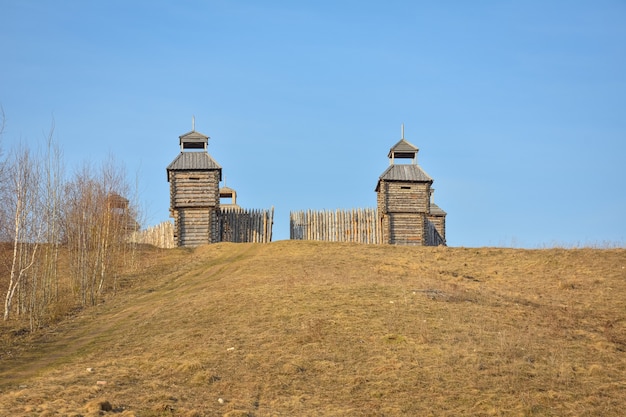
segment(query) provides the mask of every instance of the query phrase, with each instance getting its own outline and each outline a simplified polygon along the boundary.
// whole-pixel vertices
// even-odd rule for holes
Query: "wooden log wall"
[[[418,183],[382,181],[380,187],[377,197],[378,208],[384,213],[390,212],[413,213],[430,213],[430,183]]]
[[[178,208],[175,220],[176,236],[178,240],[177,246],[188,246],[192,247],[210,243],[215,243],[219,241],[219,208],[214,208]]]
[[[421,246],[425,244],[424,235],[424,228],[426,219],[424,213],[390,213],[386,215],[389,217],[389,234],[390,236],[389,243],[400,245],[410,245]]]
[[[227,208],[222,210],[216,223],[220,228],[219,238],[221,242],[249,243],[271,243],[274,211],[274,207],[268,210],[253,209],[249,210]],[[130,242],[144,244],[150,244],[162,248],[173,248],[178,246],[175,236],[175,228],[174,223],[167,221],[140,231],[134,232],[130,237]],[[186,231],[184,235],[184,239],[188,246],[196,246],[200,244],[208,243],[208,223],[197,222],[193,223],[187,222],[185,225]],[[204,210],[208,222],[208,210]]]
[[[264,209],[255,209],[225,208],[220,211],[220,242],[249,243],[267,243],[271,242],[272,234],[274,207],[268,210]]]
[[[375,244],[381,243],[380,239],[381,233],[378,218],[378,213],[376,209],[367,208],[348,210],[315,211],[309,210],[290,213],[290,239],[297,240],[310,240]]]
[[[381,237],[383,233],[376,227],[375,235],[369,234],[369,239],[362,240],[346,239],[339,239],[344,236],[359,236],[352,230],[363,230],[362,226],[353,228],[354,223],[362,223],[362,220],[351,218],[354,213],[372,211],[376,212],[373,219],[371,212],[368,216],[367,223],[377,222],[377,213],[376,209],[361,209],[361,210],[326,212],[316,212],[308,211],[292,212],[290,216],[290,238],[296,240],[320,240],[376,243],[408,244],[396,238],[392,241],[382,242]],[[223,209],[220,219],[221,235],[221,241],[228,242],[250,242],[267,243],[271,241],[274,208],[270,210],[251,210]],[[130,241],[136,243],[149,244],[162,248],[171,248],[176,247],[174,236],[174,226],[172,222],[167,221],[160,224],[132,234]],[[430,246],[445,245],[445,239],[439,232],[437,223],[426,219],[425,244]],[[335,223],[350,224],[351,230],[344,233],[339,233],[340,228],[333,225]],[[320,225],[325,225],[325,230],[334,229],[335,233],[324,232],[324,226],[320,230]],[[312,230],[313,225],[318,228],[317,232]],[[360,236],[368,236],[367,231]],[[412,239],[412,244],[416,244],[416,239]],[[329,239],[322,239],[325,235]],[[366,230],[371,226],[365,226]]]
[[[184,207],[214,207],[219,206],[219,171],[214,170],[210,171],[185,171],[175,172],[170,180],[170,209],[173,210]]]

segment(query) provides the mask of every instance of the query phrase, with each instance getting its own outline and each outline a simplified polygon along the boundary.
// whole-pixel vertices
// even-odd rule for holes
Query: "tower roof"
[[[168,182],[170,175],[169,176],[170,171],[202,171],[219,170],[219,178],[221,181],[221,172],[222,168],[207,152],[182,152],[167,166]]]
[[[446,216],[447,213],[443,210],[437,205],[435,203],[431,202],[430,205],[430,213],[431,215],[440,216]]]
[[[380,181],[418,182],[427,182],[432,183],[433,179],[426,173],[422,169],[418,164],[393,164],[388,167],[379,178],[375,191],[379,190]]]
[[[418,148],[403,138],[393,146],[391,148],[389,152],[388,157],[392,159],[395,158],[401,158],[414,159],[419,150]]]
[[[181,147],[181,151],[188,149],[201,149],[206,150],[208,146],[208,141],[209,137],[199,132],[193,130],[180,136],[179,137],[179,142]]]
[[[207,150],[209,137],[199,132],[195,131],[195,118],[192,118],[192,131],[179,136],[179,140],[181,152],[166,168],[168,180],[170,180],[170,171],[208,171],[215,170],[219,171],[219,180],[221,181],[222,177],[221,166],[209,155]]]
[[[224,186],[219,189],[220,196],[223,197],[229,197],[233,195],[236,195],[236,191],[230,187]]]

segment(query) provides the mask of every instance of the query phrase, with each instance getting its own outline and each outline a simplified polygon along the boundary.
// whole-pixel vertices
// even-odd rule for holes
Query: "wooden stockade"
[[[168,220],[155,226],[150,227],[144,230],[138,231],[133,233],[130,238],[130,241],[134,243],[145,244],[149,244],[161,248],[172,248],[176,247],[174,239],[174,224]]]
[[[220,242],[247,243],[266,243],[271,242],[274,210],[273,206],[271,209],[259,209],[223,208],[219,214]],[[173,248],[177,246],[174,237],[174,224],[168,220],[155,226],[150,227],[144,230],[135,232],[130,236],[130,241],[134,243],[153,245],[162,248]]]
[[[290,213],[290,238],[296,240],[316,240],[320,241],[425,246],[445,244],[445,221],[446,213],[433,203],[433,180],[417,163],[418,148],[404,139],[404,127],[402,127],[402,138],[388,151],[389,167],[380,175],[375,190],[377,194],[377,207],[373,209],[302,211]],[[243,210],[236,203],[236,193],[228,187],[219,188],[222,178],[222,168],[208,153],[208,136],[195,131],[195,123],[192,123],[192,131],[179,136],[180,154],[166,167],[167,177],[170,187],[170,215],[174,220],[172,235],[175,246],[190,247],[219,242],[272,242],[273,210]],[[232,202],[222,206],[222,199],[232,198]],[[407,160],[411,163],[397,163],[396,160]]]
[[[310,240],[375,244],[380,243],[380,226],[376,209],[367,208],[363,209],[311,211],[313,210],[290,212],[290,239],[297,240]]]
[[[245,243],[243,242],[258,243],[266,243],[271,242],[274,208],[268,209],[256,209],[226,208],[222,209],[220,213],[220,241],[224,242]]]

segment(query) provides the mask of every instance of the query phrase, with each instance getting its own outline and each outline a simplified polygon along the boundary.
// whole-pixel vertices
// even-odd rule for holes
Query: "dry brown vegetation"
[[[31,335],[13,322],[3,323],[0,350],[0,415],[25,416],[296,416],[494,415],[619,416],[626,408],[626,249],[572,249],[424,248],[283,241],[269,244],[215,244],[194,249],[143,249],[144,271],[124,278],[125,289],[97,306],[85,309],[54,326]]]

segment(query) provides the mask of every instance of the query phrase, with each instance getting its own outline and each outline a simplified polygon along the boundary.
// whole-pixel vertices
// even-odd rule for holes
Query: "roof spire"
[[[404,137],[404,123],[402,123],[401,126],[401,138],[403,141]]]
[[[192,131],[195,131],[195,115],[192,115]]]

